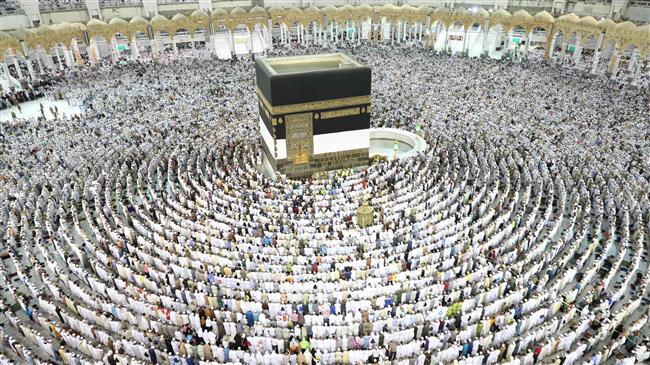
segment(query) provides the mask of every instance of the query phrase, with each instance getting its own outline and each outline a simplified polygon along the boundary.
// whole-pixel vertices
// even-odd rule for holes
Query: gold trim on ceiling
[[[319,101],[296,104],[273,106],[270,104],[259,88],[257,88],[256,93],[268,111],[274,116],[278,115],[320,110],[353,106],[357,106],[363,104],[370,104],[371,97],[369,95]]]

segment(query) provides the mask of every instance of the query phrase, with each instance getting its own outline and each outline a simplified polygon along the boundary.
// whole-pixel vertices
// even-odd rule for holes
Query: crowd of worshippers
[[[3,124],[0,190],[3,260],[0,273],[10,279],[2,295],[2,341],[24,360],[20,346],[37,349],[30,356],[74,365],[99,361],[109,364],[348,364],[546,364],[618,363],[617,355],[627,363],[648,360],[647,273],[640,269],[620,271],[619,255],[597,255],[588,242],[616,245],[630,262],[647,262],[650,173],[650,118],[648,90],[584,74],[582,70],[543,63],[536,54],[524,63],[443,56],[421,48],[362,45],[340,49],[372,67],[372,126],[417,130],[433,148],[409,160],[382,163],[364,171],[341,171],[324,181],[270,181],[256,167],[261,159],[253,61],[244,59],[226,62],[214,60],[207,49],[163,54],[162,59],[124,60],[72,71],[49,90],[83,102],[84,115],[74,118],[56,115],[54,121],[16,119]],[[364,230],[355,228],[351,218],[362,197],[371,196],[379,224]],[[274,56],[324,52],[322,48],[276,48]],[[629,278],[630,287],[616,287],[613,280]],[[578,234],[588,237],[569,245]]]
[[[40,10],[45,11],[57,10],[74,9],[82,8],[86,5],[83,0],[43,0],[39,2],[39,6]]]
[[[0,110],[14,107],[14,106],[18,108],[19,112],[23,112],[20,104],[28,101],[32,101],[38,99],[43,98],[45,95],[42,90],[30,87],[26,89],[20,89],[12,92],[8,91],[2,91],[0,95]]]
[[[16,107],[18,114],[22,113],[22,108],[20,104],[30,101],[40,99],[46,96],[54,96],[50,91],[54,84],[55,84],[61,80],[64,74],[59,70],[54,71],[46,70],[47,71],[39,75],[38,80],[31,80],[25,83],[24,87],[14,87],[9,90],[0,90],[0,110]]]
[[[82,8],[86,5],[83,0],[39,0],[39,6],[42,11],[64,10],[69,9],[77,9]],[[108,7],[115,7],[124,6],[135,5],[142,6],[142,0],[99,0],[99,4],[101,8]],[[176,2],[180,3],[184,2],[188,2],[188,0],[167,0],[167,2]]]
[[[5,0],[1,2],[0,3],[0,15],[19,13],[23,11],[18,1],[14,0]]]

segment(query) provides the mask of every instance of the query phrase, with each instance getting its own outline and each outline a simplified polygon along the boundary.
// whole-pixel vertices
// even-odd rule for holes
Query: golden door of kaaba
[[[309,162],[313,153],[313,115],[310,111],[309,113],[292,114],[286,116],[286,136],[287,156],[293,164],[304,164]]]

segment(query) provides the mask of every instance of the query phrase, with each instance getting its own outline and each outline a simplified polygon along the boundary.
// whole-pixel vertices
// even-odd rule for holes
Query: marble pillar
[[[577,40],[576,44],[576,48],[574,52],[573,59],[574,62],[576,67],[578,66],[581,60],[583,46],[580,37],[578,37]]]
[[[592,59],[591,73],[593,74],[597,73],[601,52],[598,48],[594,52],[593,61]]]
[[[488,55],[493,54],[491,53],[496,52],[496,47],[498,43],[499,45],[501,41],[503,28],[501,28],[496,32],[495,39],[496,37],[496,42],[493,42],[491,47],[488,47]]]
[[[592,59],[591,73],[594,74],[597,72],[599,62],[602,51],[602,46],[604,39],[604,33],[600,33],[597,42],[594,52],[593,61]]]
[[[152,56],[155,60],[156,59],[160,58],[160,52],[159,41],[158,37],[155,37],[151,40],[152,44]],[[215,44],[215,51],[216,49],[216,43]],[[215,41],[216,42],[216,38]]]
[[[23,79],[23,75],[22,70],[18,61],[18,57],[16,56],[13,57],[13,62],[19,79]]]
[[[487,20],[486,23],[481,27],[482,29],[482,38],[481,51],[480,56],[484,56],[488,53],[487,50],[487,40],[489,32],[489,28],[487,25]]]
[[[400,23],[397,23],[395,26],[396,30],[395,35],[396,37],[395,41],[398,43],[396,44],[400,44],[402,39],[401,34],[402,36],[402,28]]]
[[[32,62],[29,57],[29,55],[25,56],[24,60],[26,64],[29,75],[32,82],[36,80],[36,78],[33,67]]]
[[[357,44],[361,44],[362,36],[363,23],[359,23],[355,28],[356,36],[357,40]]]
[[[330,22],[330,35],[329,40],[330,42],[328,43],[335,43],[333,42],[334,38],[334,35],[333,24],[334,23]]]
[[[512,37],[513,31],[511,30],[506,33],[506,37],[504,43],[504,48],[502,51],[502,57],[509,52],[512,41]],[[514,52],[511,57],[511,60],[514,60]]]
[[[629,72],[633,72],[636,68],[636,66],[638,62],[639,52],[638,48],[635,47],[632,52],[632,54],[629,61],[627,71]]]
[[[463,37],[463,42],[462,51],[461,53],[464,57],[466,48],[467,42],[467,38],[469,29],[465,29]]]
[[[217,56],[217,40],[216,36],[212,36],[214,37],[211,37],[211,41],[213,50],[213,55],[216,56]]]
[[[545,60],[548,60],[552,59],[553,52],[555,43],[555,36],[554,32],[550,31],[547,35],[544,57]]]
[[[37,51],[36,58],[37,64],[39,69],[39,73],[42,74],[44,73],[44,70],[43,65],[40,59],[40,56]]]
[[[117,38],[116,36],[112,36],[111,39],[112,49],[113,47],[112,54],[113,60],[116,61],[119,59],[119,51],[117,42]]]
[[[445,26],[444,35],[444,41],[443,52],[446,53],[448,48],[449,31],[448,26]]]
[[[615,79],[617,75],[620,61],[620,55],[619,55],[617,50],[615,48],[611,56],[610,61],[607,72],[607,76],[612,79]]]
[[[61,58],[60,53],[58,49],[58,46],[55,46],[54,48],[57,61],[59,65],[59,69],[62,70],[64,69],[63,64],[63,62]]]
[[[81,56],[77,41],[76,39],[73,39],[71,45],[74,56],[75,61],[78,66],[83,66],[84,62]]]
[[[46,65],[52,70],[53,70],[57,67],[56,66],[54,63],[54,57],[57,55],[49,55],[46,50],[45,55]]]
[[[139,48],[137,44],[136,36],[134,34],[133,36],[130,43],[131,45],[131,55],[133,59],[139,59],[140,57],[140,53]],[[206,42],[206,46],[208,43],[209,42]]]
[[[285,44],[286,42],[285,37],[286,39],[286,32],[284,28],[285,28],[283,24],[280,24],[280,42],[281,44]]]
[[[272,28],[266,28],[266,26],[263,30],[263,34],[265,41],[264,53],[266,56],[266,52],[273,49],[272,35],[271,32]]]
[[[568,43],[568,39],[563,39],[560,56],[559,59],[559,64],[561,65],[563,64],[565,59],[568,46],[569,42]],[[563,38],[566,38],[565,34],[564,36],[563,34]]]
[[[10,83],[11,77],[8,66],[6,62],[7,61],[3,61],[2,63],[2,67],[4,74],[5,79]]]
[[[65,61],[68,68],[73,69],[75,66],[74,58],[72,52],[71,47],[64,47],[63,49]]]
[[[643,65],[645,61],[644,59],[641,59],[636,62],[636,66],[633,75],[633,80],[632,82],[634,85],[638,85],[640,81],[642,73],[643,67]]]
[[[90,61],[91,65],[94,65],[98,63],[98,55],[96,39],[93,37],[90,42],[90,45],[88,49],[88,54]]]

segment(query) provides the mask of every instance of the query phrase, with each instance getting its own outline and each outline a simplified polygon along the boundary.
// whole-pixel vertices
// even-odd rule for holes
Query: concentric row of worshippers
[[[521,63],[446,57],[424,49],[381,46],[361,46],[343,49],[373,68],[373,124],[414,130],[417,122],[432,149],[411,159],[374,165],[366,170],[333,172],[328,179],[299,182],[268,179],[258,171],[261,153],[257,137],[253,66],[250,60],[214,61],[206,49],[164,54],[163,60],[109,61],[97,70],[79,69],[65,73],[62,81],[47,90],[83,102],[83,115],[44,121],[18,119],[2,125],[2,261],[0,276],[8,284],[2,293],[2,361],[79,364],[214,364],[439,364],[591,364],[640,363],[648,359],[647,263],[650,178],[647,111],[648,97],[633,86],[609,82],[604,77],[584,78],[582,71],[530,61]],[[376,224],[363,230],[354,225],[354,212],[365,196],[377,208]],[[316,53],[321,49],[277,49],[276,54]]]

